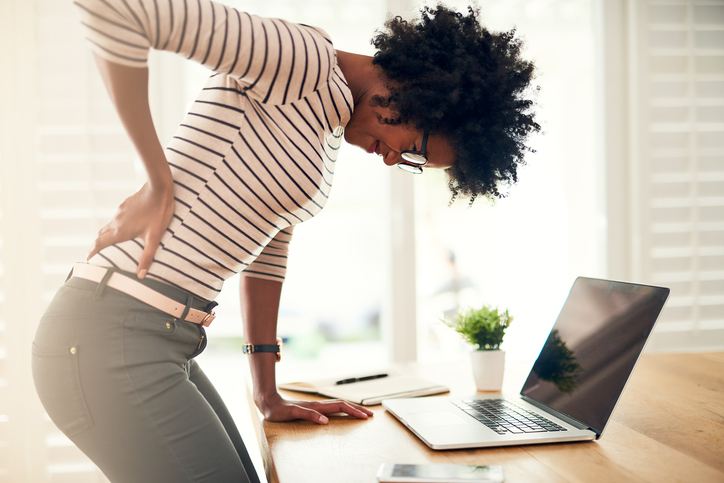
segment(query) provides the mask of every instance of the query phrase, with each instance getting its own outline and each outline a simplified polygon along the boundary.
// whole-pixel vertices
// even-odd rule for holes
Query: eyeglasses
[[[428,138],[428,133],[424,132],[420,151],[414,150],[408,150],[402,151],[400,155],[404,161],[397,164],[397,167],[413,174],[422,174],[422,166],[426,165],[428,161],[426,154],[426,146]]]

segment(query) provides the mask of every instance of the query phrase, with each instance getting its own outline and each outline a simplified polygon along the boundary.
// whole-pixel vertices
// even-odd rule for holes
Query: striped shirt
[[[285,278],[288,249],[294,225],[309,219],[323,208],[330,192],[337,153],[353,108],[351,92],[336,61],[336,52],[324,30],[276,19],[256,17],[208,0],[76,0],[91,49],[105,59],[128,66],[146,67],[149,48],[174,52],[203,64],[214,71],[165,151],[175,179],[175,212],[147,276],[180,287],[200,297],[211,300],[220,292],[224,281],[240,271],[249,276],[281,281]],[[93,258],[90,263],[136,272],[144,242],[137,238],[107,248]]]

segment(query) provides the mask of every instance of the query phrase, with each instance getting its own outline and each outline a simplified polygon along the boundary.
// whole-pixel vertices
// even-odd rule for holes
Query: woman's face
[[[403,161],[400,155],[403,150],[419,150],[422,144],[423,132],[404,125],[392,126],[380,123],[377,117],[378,113],[383,118],[395,118],[395,113],[388,108],[371,107],[367,101],[356,106],[352,116],[345,128],[344,138],[348,143],[359,147],[367,152],[382,156],[384,163],[389,166],[393,166]],[[439,136],[429,136],[426,148],[428,162],[423,168],[446,168],[451,167],[455,159],[454,152],[445,139]]]

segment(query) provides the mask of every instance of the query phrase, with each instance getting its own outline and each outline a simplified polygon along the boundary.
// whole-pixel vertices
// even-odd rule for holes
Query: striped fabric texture
[[[147,276],[174,285],[211,301],[220,291],[224,281],[239,272],[249,276],[281,281],[285,278],[288,249],[294,225],[309,219],[323,209],[330,192],[338,149],[353,107],[351,93],[336,61],[335,50],[324,30],[276,19],[256,17],[208,0],[75,0],[89,44],[95,53],[115,63],[144,68],[150,48],[176,53],[207,66],[214,71],[165,151],[175,179],[175,213]],[[135,272],[144,244],[138,238],[109,247],[89,262]]]

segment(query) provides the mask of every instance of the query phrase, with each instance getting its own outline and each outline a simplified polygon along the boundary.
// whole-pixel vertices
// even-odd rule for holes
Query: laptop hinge
[[[536,400],[521,394],[520,397],[527,402],[543,410],[552,414],[556,417],[562,420],[578,429],[585,430],[589,430],[596,433],[596,439],[600,438],[601,432],[579,421]]]

